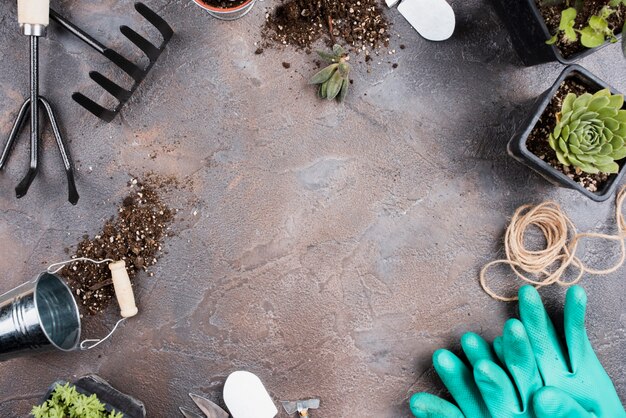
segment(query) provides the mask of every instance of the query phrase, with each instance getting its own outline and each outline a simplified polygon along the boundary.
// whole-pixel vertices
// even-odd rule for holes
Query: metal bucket
[[[0,362],[17,356],[56,349],[64,351],[71,351],[77,348],[80,338],[80,318],[78,307],[70,289],[64,281],[56,275],[45,272],[34,279],[0,296]]]

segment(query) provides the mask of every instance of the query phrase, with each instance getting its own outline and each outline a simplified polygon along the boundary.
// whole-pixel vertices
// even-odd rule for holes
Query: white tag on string
[[[88,350],[94,348],[109,339],[117,329],[119,325],[128,318],[135,316],[138,312],[135,301],[131,283],[123,260],[117,261],[111,259],[95,260],[85,257],[80,257],[69,260],[52,264],[47,268],[47,273],[54,274],[61,270],[67,265],[79,261],[90,262],[96,264],[109,263],[109,268],[111,272],[113,285],[114,286],[116,298],[120,307],[120,314],[122,317],[115,325],[111,331],[103,339],[85,339],[80,344],[80,350]]]

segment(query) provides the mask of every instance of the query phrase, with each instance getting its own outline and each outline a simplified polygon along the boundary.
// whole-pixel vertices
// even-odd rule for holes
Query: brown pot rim
[[[205,3],[201,0],[193,0],[197,5],[207,10],[218,13],[226,13],[239,11],[247,6],[255,0],[248,0],[238,6],[230,8],[220,8],[211,6]]]

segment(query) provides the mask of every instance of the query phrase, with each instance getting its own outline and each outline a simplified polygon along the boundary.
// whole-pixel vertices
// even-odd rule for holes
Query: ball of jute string
[[[618,228],[618,235],[595,233],[578,233],[574,224],[562,210],[557,203],[548,201],[535,206],[531,205],[523,205],[516,210],[506,231],[504,241],[506,258],[492,261],[483,266],[480,273],[480,283],[486,293],[495,299],[503,301],[514,301],[519,298],[502,296],[492,290],[488,284],[487,272],[492,266],[503,264],[510,266],[515,275],[523,281],[538,288],[554,284],[570,286],[579,282],[585,273],[604,275],[616,272],[626,261],[626,247],[624,241],[626,237],[626,223],[622,210],[623,203],[626,197],[626,185],[619,191],[616,201],[616,220]],[[586,238],[607,240],[619,242],[621,255],[619,260],[614,266],[604,269],[595,269],[585,265],[576,254],[579,242]],[[526,233],[530,227],[535,227],[544,235],[545,247],[538,250],[528,249],[525,244]],[[575,277],[569,280],[562,279],[565,271],[572,267],[578,271]]]

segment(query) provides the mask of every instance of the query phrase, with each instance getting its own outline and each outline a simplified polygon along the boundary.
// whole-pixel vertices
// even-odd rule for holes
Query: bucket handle
[[[117,329],[120,324],[130,317],[135,316],[138,312],[135,302],[131,283],[123,260],[117,261],[110,259],[96,260],[85,257],[80,257],[52,264],[47,269],[48,273],[54,274],[60,271],[68,264],[78,261],[86,261],[96,264],[109,263],[109,269],[111,270],[112,278],[117,300],[120,306],[122,318],[118,321],[110,332],[103,339],[85,339],[80,344],[80,350],[84,351],[92,349],[109,339]]]

